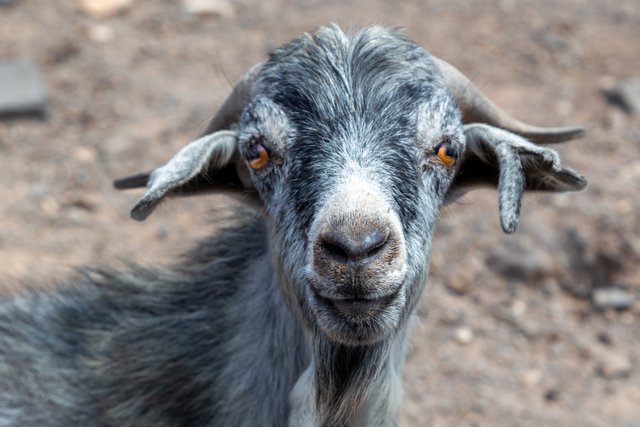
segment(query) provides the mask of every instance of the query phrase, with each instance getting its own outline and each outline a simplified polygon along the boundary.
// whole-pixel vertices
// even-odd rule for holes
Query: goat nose
[[[335,262],[344,263],[353,263],[364,264],[374,260],[380,254],[384,252],[389,236],[389,231],[385,229],[377,227],[366,228],[352,227],[337,227],[329,230],[321,235],[320,240],[320,248],[324,253],[327,256]]]

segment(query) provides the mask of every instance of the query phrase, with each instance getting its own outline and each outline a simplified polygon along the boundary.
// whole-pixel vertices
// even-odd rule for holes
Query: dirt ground
[[[0,279],[5,289],[15,290],[24,283],[52,286],[78,265],[119,265],[133,261],[145,265],[167,262],[216,227],[209,210],[231,202],[220,196],[170,202],[143,224],[129,220],[128,211],[140,192],[115,192],[111,179],[159,165],[198,133],[229,91],[231,83],[253,64],[264,59],[268,50],[320,25],[335,21],[345,28],[380,23],[403,27],[409,37],[457,66],[503,108],[532,123],[551,126],[584,123],[589,129],[587,138],[558,147],[566,163],[586,175],[591,183],[582,194],[525,196],[519,233],[505,237],[499,227],[496,192],[485,190],[470,194],[443,214],[436,237],[430,282],[422,301],[405,374],[404,426],[640,426],[640,118],[609,104],[602,92],[627,77],[640,77],[640,3],[636,0],[524,0],[467,1],[297,0],[234,1],[218,14],[196,15],[185,12],[180,1],[138,0],[118,14],[103,18],[81,11],[75,2],[17,0],[12,6],[0,8],[0,60],[18,57],[33,60],[41,70],[49,95],[47,119],[0,120]],[[595,293],[613,287],[628,291],[633,305],[625,310],[602,309],[593,302]]]

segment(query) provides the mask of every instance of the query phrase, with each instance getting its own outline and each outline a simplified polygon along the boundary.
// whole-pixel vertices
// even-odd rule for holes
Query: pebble
[[[549,261],[540,250],[529,248],[514,244],[493,249],[488,255],[485,260],[486,265],[494,271],[502,276],[511,280],[521,280],[525,281],[535,279],[546,275],[549,268]]]
[[[463,295],[468,293],[472,290],[474,285],[473,280],[469,278],[471,274],[467,273],[471,270],[466,270],[465,272],[461,272],[458,274],[452,275],[449,277],[445,278],[445,284],[448,289],[453,293],[459,295]]]
[[[465,345],[471,343],[474,339],[475,337],[473,332],[470,328],[466,327],[461,327],[455,330],[454,337],[455,341],[459,343],[459,344],[463,344]]]
[[[131,7],[134,0],[79,0],[79,8],[90,15],[97,17],[109,17],[121,12]]]
[[[626,353],[620,350],[614,348],[615,344],[610,336],[606,338],[607,343],[603,343],[599,337],[597,341],[586,341],[580,338],[576,339],[579,346],[594,360],[597,373],[604,378],[609,379],[614,379],[627,377],[632,373],[633,367],[632,361]]]
[[[59,212],[61,207],[58,201],[52,197],[49,196],[44,198],[40,203],[40,207],[45,214],[49,216],[56,216]]]
[[[106,43],[114,39],[115,33],[112,27],[104,24],[99,24],[88,27],[88,34],[91,40],[100,43]]]
[[[455,326],[461,324],[468,317],[465,311],[460,309],[441,307],[441,311],[440,320],[442,324]]]
[[[618,83],[611,89],[605,92],[609,101],[609,102],[620,107],[629,113],[636,114],[640,114],[640,78],[633,78],[625,80]]]
[[[613,76],[609,75],[602,75],[597,78],[596,83],[600,90],[604,92],[608,92],[612,90],[615,86],[617,81],[616,80]]]
[[[44,116],[45,112],[46,96],[45,88],[37,68],[33,63],[25,60],[11,60],[0,62],[0,116],[35,115]]]
[[[162,225],[158,227],[157,227],[154,234],[155,234],[155,238],[159,240],[166,240],[170,233],[166,226]]]
[[[77,146],[72,149],[72,154],[74,158],[83,164],[90,164],[96,161],[97,153],[95,149],[91,147],[85,146]]]
[[[521,374],[521,382],[526,386],[532,388],[537,386],[541,383],[542,377],[542,371],[536,369],[528,370]]]
[[[233,5],[229,0],[183,0],[183,8],[186,13],[196,15],[209,15],[227,18],[233,17],[235,13]]]
[[[548,402],[554,402],[559,400],[560,396],[560,392],[559,390],[554,388],[549,388],[543,395],[544,399]]]
[[[627,325],[633,325],[637,324],[637,320],[635,315],[632,312],[628,311],[623,313],[619,316],[619,320],[622,324]]]
[[[611,351],[600,351],[598,355],[598,360],[597,369],[599,374],[608,379],[623,378],[631,374],[633,367],[632,363],[628,357]]]
[[[511,310],[513,315],[518,317],[524,315],[527,309],[527,305],[523,300],[517,299],[512,303],[511,308]]]
[[[600,309],[609,309],[611,308],[621,310],[630,308],[633,304],[633,298],[629,292],[619,287],[606,287],[602,288],[598,288],[593,291],[592,298],[593,304]]]

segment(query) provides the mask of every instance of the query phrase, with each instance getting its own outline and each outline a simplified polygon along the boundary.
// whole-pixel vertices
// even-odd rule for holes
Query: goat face
[[[455,170],[452,164],[445,164],[437,155],[441,147],[453,158],[463,151],[464,138],[458,110],[444,89],[431,61],[422,49],[390,33],[365,33],[351,41],[338,32],[326,31],[313,37],[305,37],[274,52],[255,82],[253,99],[246,108],[240,122],[239,146],[272,225],[275,257],[284,293],[312,328],[318,328],[332,339],[346,344],[369,343],[383,338],[396,328],[417,299],[424,281],[433,227]],[[263,165],[251,167],[260,152],[266,152],[269,160]]]
[[[425,282],[433,232],[440,207],[452,192],[471,185],[498,184],[502,226],[507,233],[515,231],[523,189],[560,191],[582,189],[587,182],[571,170],[562,168],[556,153],[536,145],[505,129],[538,141],[562,141],[582,134],[582,128],[541,129],[512,119],[483,97],[457,70],[391,30],[374,26],[347,37],[338,27],[328,27],[298,39],[273,52],[269,61],[249,72],[238,84],[208,128],[207,135],[186,147],[165,166],[148,175],[121,180],[119,187],[133,187],[148,179],[149,191],[133,209],[133,216],[142,220],[165,195],[208,188],[207,181],[233,188],[249,188],[260,202],[269,223],[273,261],[284,298],[310,330],[342,344],[354,345],[375,343],[397,330],[415,306]],[[463,126],[460,110],[466,118],[482,123]],[[238,131],[220,131],[239,121]]]

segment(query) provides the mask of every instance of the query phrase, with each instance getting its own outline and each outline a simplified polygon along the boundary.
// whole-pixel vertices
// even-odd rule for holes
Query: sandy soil
[[[22,282],[50,286],[80,264],[116,265],[134,260],[144,265],[166,262],[216,227],[209,210],[231,203],[217,196],[171,202],[142,225],[128,219],[128,210],[140,193],[118,193],[110,187],[113,178],[157,166],[198,133],[229,91],[231,83],[272,48],[332,20],[347,28],[378,22],[403,27],[412,39],[461,68],[497,103],[520,118],[542,125],[587,124],[590,132],[585,139],[558,147],[566,162],[591,180],[587,192],[565,195],[530,195],[525,199],[521,229],[515,236],[504,236],[499,228],[496,193],[487,190],[470,194],[443,215],[436,240],[430,283],[422,302],[406,370],[406,400],[402,426],[640,426],[640,200],[640,119],[608,104],[602,92],[624,78],[640,75],[640,3],[636,0],[587,0],[403,1],[238,0],[220,15],[196,16],[185,13],[180,2],[137,0],[129,9],[110,17],[95,17],[78,9],[75,2],[18,1],[11,7],[0,8],[0,58],[22,57],[34,61],[41,69],[50,95],[47,120],[28,119],[0,121],[0,274],[4,289],[16,289]],[[592,304],[594,292],[614,286],[627,290],[635,302],[627,310],[601,309]]]

